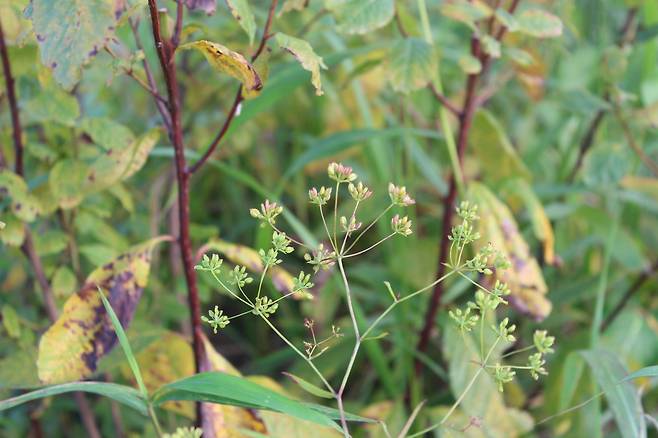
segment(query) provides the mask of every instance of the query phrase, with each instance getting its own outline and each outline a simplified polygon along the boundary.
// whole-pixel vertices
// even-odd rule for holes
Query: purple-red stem
[[[457,111],[459,124],[457,142],[458,165],[462,167],[462,162],[468,143],[468,139],[474,114],[477,109],[477,101],[476,92],[478,80],[488,71],[492,58],[480,50],[480,43],[477,37],[473,36],[471,40],[471,54],[481,61],[481,72],[467,76],[465,97],[461,111]],[[442,277],[445,273],[445,265],[447,261],[449,244],[448,236],[450,235],[454,213],[458,184],[454,172],[451,176],[448,193],[444,201],[444,208],[442,220],[441,240],[439,246],[439,260],[437,268],[437,278]],[[420,334],[417,349],[421,352],[425,352],[429,344],[436,317],[444,291],[444,282],[439,282],[434,288],[426,314],[424,324]],[[506,28],[501,26],[495,34],[495,38],[499,41],[505,36]],[[520,0],[513,0],[508,9],[509,13],[514,13]],[[415,367],[417,372],[421,371],[423,363],[416,359]],[[440,99],[444,105],[444,101]]]

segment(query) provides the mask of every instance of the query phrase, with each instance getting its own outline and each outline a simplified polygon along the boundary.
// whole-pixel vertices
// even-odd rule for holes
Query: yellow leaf
[[[182,336],[174,332],[167,332],[135,356],[142,374],[143,380],[147,390],[151,393],[163,385],[194,374],[195,368],[192,348],[189,342]],[[162,407],[192,419],[196,416],[193,402],[172,401],[164,404]],[[133,375],[128,364],[124,364],[121,369],[123,375],[130,379]]]
[[[111,350],[117,343],[116,335],[99,296],[98,287],[103,289],[122,324],[128,326],[133,317],[136,306],[147,283],[150,268],[151,252],[155,245],[169,238],[159,237],[134,247],[91,273],[80,290],[66,301],[62,313],[56,322],[45,332],[40,341],[37,365],[40,381],[48,384],[79,380],[89,376],[95,371],[100,358]]]
[[[544,261],[548,264],[552,265],[555,261],[554,244],[554,235],[552,226],[540,201],[530,186],[525,180],[519,178],[508,182],[505,187],[510,191],[513,199],[519,198],[526,208],[530,218],[535,236],[542,242],[544,251]]]
[[[536,260],[530,253],[529,247],[518,230],[517,224],[508,207],[499,200],[490,190],[480,183],[472,182],[469,187],[468,196],[471,201],[479,206],[479,219],[477,227],[482,237],[475,243],[476,250],[489,243],[504,253],[511,263],[511,267],[507,270],[495,272],[496,278],[504,282],[509,286],[512,293],[509,301],[519,310],[532,316],[537,319],[543,319],[551,312],[551,302],[545,296],[548,291],[540,268]]]
[[[245,429],[265,434],[268,430],[262,420],[260,419],[261,413],[257,414],[252,410],[238,407],[207,403],[203,403],[202,407],[204,414],[204,431],[212,431],[212,436],[205,432],[204,437],[227,438],[235,438],[249,436],[239,431]],[[205,360],[201,365],[201,371],[220,371],[228,374],[240,376],[240,374],[227,360],[216,351],[208,339],[203,335],[203,342],[205,353]]]
[[[180,46],[179,49],[196,49],[201,51],[211,65],[218,71],[229,75],[239,80],[242,84],[242,94],[245,99],[256,97],[260,92],[263,86],[261,79],[255,68],[247,60],[244,56],[239,53],[235,52],[220,44],[205,40],[194,41]]]

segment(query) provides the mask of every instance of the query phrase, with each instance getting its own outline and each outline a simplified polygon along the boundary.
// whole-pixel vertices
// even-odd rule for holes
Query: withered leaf
[[[159,243],[170,238],[158,237],[136,246],[130,249],[105,265],[98,268],[89,275],[81,289],[75,294],[69,297],[58,320],[46,331],[40,340],[37,363],[39,379],[44,383],[51,384],[78,380],[89,376],[95,371],[100,358],[111,350],[117,343],[116,335],[99,296],[98,287],[103,290],[123,326],[127,327],[130,323],[144,288],[148,280],[152,250]]]

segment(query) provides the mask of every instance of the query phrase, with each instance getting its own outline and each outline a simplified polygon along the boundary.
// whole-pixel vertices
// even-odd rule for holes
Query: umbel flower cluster
[[[450,317],[462,333],[471,332],[479,326],[480,348],[480,369],[489,372],[496,382],[499,390],[503,392],[503,384],[513,381],[517,370],[528,371],[533,379],[537,380],[540,375],[547,375],[544,356],[553,352],[554,337],[541,330],[536,331],[533,337],[533,345],[507,353],[504,357],[510,357],[522,352],[535,351],[527,357],[527,364],[522,366],[504,365],[499,361],[490,364],[494,351],[502,341],[513,345],[517,340],[515,336],[516,325],[510,323],[509,318],[504,318],[498,325],[490,323],[495,319],[495,311],[499,306],[508,304],[505,297],[511,294],[509,287],[503,282],[496,280],[493,288],[490,290],[466,276],[467,272],[476,273],[485,277],[494,275],[495,270],[509,269],[509,262],[504,255],[490,244],[485,246],[471,258],[462,263],[464,247],[481,238],[479,233],[475,232],[473,224],[478,218],[477,207],[464,201],[456,211],[462,222],[453,228],[449,238],[451,242],[449,260],[458,273],[468,279],[477,287],[473,301],[468,301],[464,309],[457,308],[448,312]],[[492,345],[485,346],[485,329],[491,330],[496,336]]]
[[[229,316],[217,305],[201,318],[216,332],[224,328],[234,319],[251,314],[257,316],[298,355],[305,361],[337,403],[345,436],[349,436],[342,398],[362,343],[384,337],[387,333],[373,334],[374,330],[398,305],[430,290],[450,276],[461,276],[475,287],[474,298],[463,307],[450,310],[449,316],[462,334],[475,340],[479,332],[479,357],[474,361],[478,366],[464,392],[470,389],[481,374],[490,374],[502,392],[504,384],[512,381],[518,371],[527,371],[535,380],[546,373],[545,356],[553,351],[554,338],[543,331],[536,331],[531,345],[501,355],[501,351],[516,343],[515,333],[516,327],[508,318],[496,323],[496,311],[499,306],[508,304],[506,299],[512,292],[504,282],[491,280],[496,272],[508,268],[510,264],[505,255],[491,245],[479,245],[480,249],[473,254],[470,246],[481,237],[473,225],[478,219],[477,206],[463,201],[456,210],[461,222],[451,228],[447,273],[421,289],[405,294],[395,293],[388,282],[383,282],[393,302],[364,329],[360,328],[354,309],[354,301],[345,264],[353,258],[368,253],[386,241],[397,236],[408,237],[413,233],[413,223],[404,213],[404,209],[414,205],[415,201],[404,187],[390,183],[388,187],[388,204],[372,222],[365,224],[359,219],[359,206],[373,197],[373,191],[361,181],[351,167],[338,163],[331,163],[326,170],[333,186],[312,187],[308,192],[309,202],[317,208],[325,234],[321,244],[310,245],[286,234],[277,226],[277,220],[285,210],[275,202],[266,199],[259,207],[250,209],[250,215],[272,230],[271,246],[258,252],[263,266],[258,282],[251,277],[245,266],[223,267],[223,262],[217,254],[205,255],[195,269],[209,273],[230,296],[247,306],[244,312]],[[355,343],[339,387],[332,386],[312,361],[327,350],[342,334],[340,327],[332,326],[329,334],[323,338],[317,336],[314,321],[305,319],[304,324],[310,337],[298,347],[276,327],[274,318],[281,301],[292,296],[301,299],[313,299],[314,277],[319,271],[333,268],[342,280]],[[293,254],[295,247],[303,252],[303,259],[309,265],[310,273],[303,270],[292,280],[292,289],[278,297],[268,296],[264,288],[264,278],[271,269],[282,263],[282,257]],[[387,221],[390,229],[382,238],[368,245],[361,240],[379,220]],[[502,360],[521,353],[529,353],[525,365],[510,365]],[[441,427],[463,399],[462,394],[441,421],[425,431]],[[338,207],[347,203],[352,204],[351,215],[339,216]]]

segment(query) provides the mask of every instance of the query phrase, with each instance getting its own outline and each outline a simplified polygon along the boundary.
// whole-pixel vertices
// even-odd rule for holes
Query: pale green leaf
[[[530,9],[522,12],[518,15],[517,19],[519,27],[518,30],[523,33],[538,38],[549,38],[561,36],[563,29],[562,21],[556,16],[545,11],[537,9]]]
[[[55,272],[51,281],[51,287],[54,295],[59,298],[66,298],[77,290],[77,280],[74,273],[66,266],[60,266]]]
[[[80,128],[89,135],[94,143],[106,150],[123,148],[132,143],[135,139],[134,135],[129,128],[111,119],[98,117],[99,118],[85,118],[80,123]]]
[[[32,21],[33,27],[40,50],[42,63],[53,71],[53,77],[64,89],[71,89],[80,79],[81,67],[100,51],[113,34],[116,21],[121,12],[116,9],[123,3],[113,0],[33,0],[25,13]]]
[[[16,339],[20,337],[21,330],[20,323],[18,315],[13,307],[7,304],[5,304],[2,308],[1,312],[3,325],[9,337]]]
[[[431,45],[419,38],[404,38],[395,43],[391,50],[389,61],[389,76],[394,90],[406,93],[425,87],[431,81],[437,70],[438,66],[437,58]]]
[[[458,60],[458,65],[465,73],[473,75],[473,74],[477,74],[481,71],[482,67],[481,63],[478,58],[475,57],[470,54],[465,54],[460,56]]]
[[[604,350],[588,350],[582,352],[592,371],[597,382],[605,394],[608,403],[614,415],[616,423],[622,436],[626,438],[641,438],[647,436],[646,426],[642,404],[638,390],[628,379],[626,369],[615,354]]]
[[[127,386],[112,383],[100,382],[75,382],[45,387],[13,398],[0,401],[0,411],[6,410],[30,401],[65,393],[82,391],[96,394],[111,398],[123,404],[136,410],[144,415],[147,415],[147,408],[146,403],[140,396],[139,392],[134,389]]]
[[[311,81],[316,90],[316,95],[323,95],[320,74],[320,69],[327,69],[321,57],[316,54],[311,46],[307,41],[278,32],[274,38],[279,46],[293,55],[297,59],[304,69],[311,72]]]
[[[256,28],[255,19],[247,0],[225,0],[233,16],[248,35],[250,44],[253,44]]]
[[[283,374],[287,376],[297,384],[300,388],[309,393],[317,397],[333,399],[334,397],[332,393],[309,382],[291,373],[285,372]]]
[[[349,34],[364,34],[382,27],[389,23],[393,18],[395,10],[393,0],[325,0],[325,6],[334,16],[338,24],[337,28],[339,32]]]

